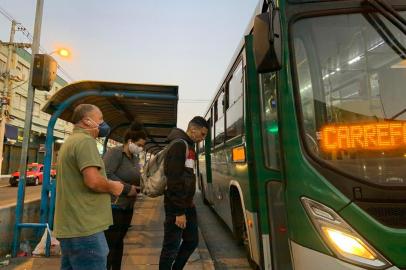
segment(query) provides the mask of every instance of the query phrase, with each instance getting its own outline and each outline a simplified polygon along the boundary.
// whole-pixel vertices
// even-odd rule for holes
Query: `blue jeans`
[[[160,257],[159,268],[161,270],[178,270],[183,269],[191,255],[198,245],[198,225],[196,212],[196,208],[187,208],[185,212],[186,218],[186,228],[184,229],[179,228],[175,223],[176,216],[170,207],[165,207],[165,214],[166,214],[164,226],[164,239]]]
[[[109,251],[105,236],[103,231],[86,237],[63,238],[59,238],[62,253],[61,264],[61,270],[102,270],[106,269],[107,256]]]

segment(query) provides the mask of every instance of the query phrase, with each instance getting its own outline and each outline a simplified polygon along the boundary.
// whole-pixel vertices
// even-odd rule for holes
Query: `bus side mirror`
[[[257,15],[254,22],[253,37],[254,54],[256,65],[257,71],[260,73],[264,73],[277,71],[281,69],[282,48],[281,37],[280,14],[278,9],[272,9],[268,12]]]

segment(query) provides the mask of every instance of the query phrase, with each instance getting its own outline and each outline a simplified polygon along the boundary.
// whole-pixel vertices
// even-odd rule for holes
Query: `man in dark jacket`
[[[194,163],[196,158],[196,154],[194,150],[194,144],[204,140],[208,132],[209,126],[206,120],[203,117],[197,116],[190,121],[186,132],[175,127],[167,137],[170,142],[176,140],[167,152],[164,163],[164,171],[167,178],[167,189],[164,196],[164,203],[166,216],[164,226],[164,239],[160,259],[159,270],[182,269],[197,246],[198,242],[198,229],[196,211],[193,199],[196,187],[196,182],[194,170]]]

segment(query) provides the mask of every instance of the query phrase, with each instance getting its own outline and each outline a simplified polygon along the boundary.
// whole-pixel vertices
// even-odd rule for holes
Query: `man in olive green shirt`
[[[75,127],[72,134],[61,147],[58,158],[57,167],[57,183],[54,233],[60,242],[62,251],[61,270],[98,270],[105,269],[108,251],[108,247],[105,239],[104,232],[112,223],[112,213],[110,203],[110,194],[117,195],[129,193],[124,188],[123,183],[107,180],[103,161],[98,152],[95,138],[108,136],[109,126],[104,122],[102,113],[98,107],[88,104],[81,104],[75,108],[72,118]]]

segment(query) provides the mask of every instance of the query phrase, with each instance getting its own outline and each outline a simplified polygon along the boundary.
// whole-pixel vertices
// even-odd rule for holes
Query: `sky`
[[[184,129],[192,116],[204,114],[218,86],[252,16],[259,0],[115,0],[44,0],[44,4],[41,37],[41,47],[49,53],[60,47],[67,47],[73,52],[69,60],[56,57],[58,62],[69,75],[59,74],[70,82],[81,80],[99,80],[138,83],[179,85],[178,126]],[[24,26],[32,35],[35,14],[36,0],[0,0],[0,8],[5,10]],[[0,40],[8,42],[11,23],[0,13]],[[29,42],[21,33],[17,33],[16,41]]]

